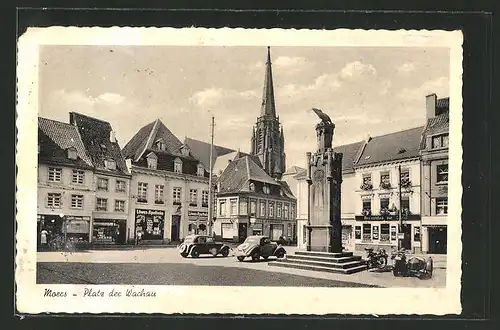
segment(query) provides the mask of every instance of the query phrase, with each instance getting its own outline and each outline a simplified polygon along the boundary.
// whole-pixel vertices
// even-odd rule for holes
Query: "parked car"
[[[215,241],[214,237],[203,235],[190,235],[185,237],[184,241],[179,245],[178,249],[181,256],[185,258],[189,256],[196,258],[203,254],[210,254],[215,257],[218,255],[222,255],[223,257],[227,257],[230,251],[230,247],[224,243]]]
[[[269,237],[260,235],[256,235],[254,236],[248,236],[243,243],[236,248],[235,255],[238,261],[243,261],[247,257],[251,257],[254,261],[258,260],[262,257],[267,260],[270,256],[274,256],[278,258],[283,258],[286,253],[285,249],[280,244],[271,241]]]
[[[285,236],[280,236],[278,240],[276,242],[279,244],[286,246],[292,245],[293,243],[293,239],[291,237]]]

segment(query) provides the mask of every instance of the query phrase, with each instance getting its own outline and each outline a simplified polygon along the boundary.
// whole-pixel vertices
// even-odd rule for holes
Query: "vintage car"
[[[271,241],[269,237],[260,235],[254,236],[248,236],[245,241],[236,248],[235,255],[238,261],[243,261],[247,257],[251,257],[254,261],[258,260],[262,257],[267,260],[270,256],[274,256],[278,258],[282,258],[285,256],[286,252],[284,248],[281,245]]]
[[[181,256],[185,258],[189,256],[196,258],[201,254],[210,254],[215,257],[218,255],[222,255],[223,257],[227,257],[230,251],[230,247],[225,244],[220,242],[216,242],[214,238],[209,236],[203,235],[190,235],[185,237],[184,241],[179,245],[178,249]]]

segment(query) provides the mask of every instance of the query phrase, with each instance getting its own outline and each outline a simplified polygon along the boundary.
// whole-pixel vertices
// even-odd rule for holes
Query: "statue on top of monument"
[[[321,119],[323,124],[332,124],[330,117],[321,110],[316,108],[312,108],[311,110]]]

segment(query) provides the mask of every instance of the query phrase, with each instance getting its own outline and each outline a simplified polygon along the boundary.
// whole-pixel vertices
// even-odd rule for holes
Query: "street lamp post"
[[[402,197],[401,192],[402,194],[401,183],[401,165],[399,165],[398,168],[398,188],[399,204],[398,213],[399,225],[399,229],[398,233],[400,234],[401,233],[403,229],[402,212],[401,203],[402,205]],[[404,235],[402,239],[398,237],[398,249],[401,249],[404,237]]]
[[[211,134],[210,155],[210,159],[209,178],[209,182],[208,203],[208,235],[212,237],[212,221],[213,199],[212,178],[213,156],[213,152],[214,132],[214,128],[215,124],[214,120],[214,116],[212,116],[211,121]]]

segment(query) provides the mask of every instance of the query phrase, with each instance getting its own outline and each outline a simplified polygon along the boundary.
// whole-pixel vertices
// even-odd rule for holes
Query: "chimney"
[[[436,116],[436,112],[437,96],[436,94],[431,94],[426,96],[426,117],[427,119],[432,118]]]
[[[115,143],[116,142],[116,138],[115,133],[112,129],[110,132],[109,138],[111,143]]]
[[[371,137],[369,133],[367,133],[365,137],[365,142],[367,143],[371,141]]]

